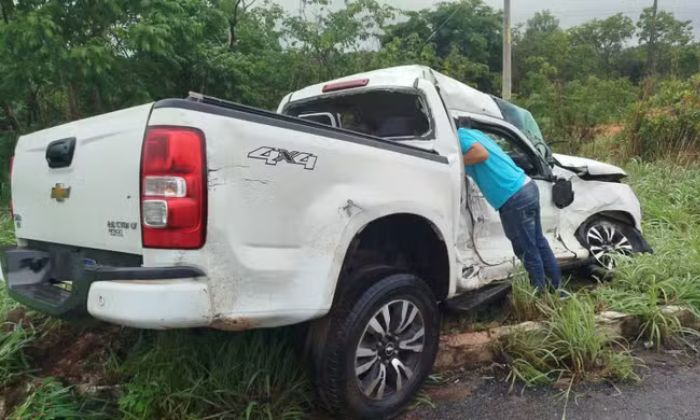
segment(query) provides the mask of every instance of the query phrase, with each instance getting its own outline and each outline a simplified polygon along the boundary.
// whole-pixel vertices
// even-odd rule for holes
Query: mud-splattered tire
[[[352,418],[389,418],[398,414],[413,398],[431,372],[438,346],[439,328],[439,310],[433,292],[423,281],[414,275],[405,273],[384,274],[364,290],[346,294],[324,320],[320,320],[310,331],[314,336],[314,375],[319,396],[329,410],[338,416]]]

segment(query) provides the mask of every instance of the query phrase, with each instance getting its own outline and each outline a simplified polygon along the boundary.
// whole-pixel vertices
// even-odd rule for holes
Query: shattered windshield
[[[507,101],[494,97],[494,99],[501,111],[505,120],[520,129],[531,142],[539,154],[548,162],[552,160],[552,151],[545,141],[541,131],[536,121],[530,112]]]

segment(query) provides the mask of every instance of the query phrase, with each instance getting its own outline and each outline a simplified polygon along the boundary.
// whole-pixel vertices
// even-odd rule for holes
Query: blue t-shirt
[[[489,156],[485,161],[472,165],[465,165],[466,172],[476,183],[487,200],[495,209],[499,209],[506,201],[521,189],[527,178],[523,170],[517,166],[509,156],[497,145],[495,141],[479,130],[460,128],[458,132],[462,153],[466,153],[475,143],[479,143],[488,151]]]

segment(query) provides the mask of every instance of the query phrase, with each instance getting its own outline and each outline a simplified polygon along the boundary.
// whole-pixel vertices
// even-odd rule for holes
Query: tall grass
[[[683,340],[684,335],[696,333],[684,327],[677,316],[665,309],[669,304],[687,308],[700,318],[700,168],[679,166],[661,162],[654,164],[633,162],[627,166],[632,184],[641,201],[644,215],[644,234],[656,253],[621,259],[612,281],[604,284],[591,292],[574,293],[569,301],[562,303],[552,299],[548,294],[538,297],[525,278],[515,280],[511,301],[516,320],[541,319],[543,326],[541,330],[519,333],[509,337],[503,345],[503,350],[511,360],[510,380],[532,385],[553,383],[564,378],[576,380],[592,376],[603,376],[624,379],[637,379],[633,369],[636,363],[619,338],[606,336],[595,327],[595,309],[609,309],[638,316],[642,322],[638,338],[659,347],[671,341]]]
[[[549,304],[542,300],[538,305],[545,318],[542,322],[543,328],[534,331],[520,332],[507,337],[503,345],[503,351],[512,360],[509,377],[512,382],[520,381],[528,385],[552,384],[563,379],[574,382],[588,378],[602,376],[625,380],[637,379],[634,369],[635,361],[619,341],[619,337],[610,336],[603,330],[597,328],[595,317],[595,303],[590,296],[583,294],[574,294],[565,301],[549,300]]]
[[[0,388],[7,385],[29,370],[29,364],[24,354],[24,348],[32,341],[33,335],[21,326],[7,320],[7,314],[18,305],[7,295],[4,283],[0,281]]]
[[[80,405],[73,394],[70,387],[63,386],[57,379],[49,377],[30,385],[30,390],[27,394],[27,398],[18,406],[13,411],[9,418],[11,420],[37,419],[56,420],[85,418],[81,412]]]
[[[610,309],[642,317],[642,326],[639,338],[647,341],[659,348],[666,340],[674,340],[693,331],[683,327],[677,316],[662,309],[668,305],[677,305],[687,308],[700,318],[700,167],[684,168],[667,163],[647,164],[636,162],[628,166],[633,184],[642,204],[644,216],[644,234],[655,250],[654,254],[639,255],[632,259],[623,259],[617,269],[613,281],[595,292],[596,296]]]
[[[303,364],[294,351],[292,344],[293,337],[288,330],[264,330],[239,334],[211,331],[190,332],[180,331],[151,334],[146,333],[120,369],[126,383],[125,394],[118,403],[127,418],[165,418],[174,419],[197,418],[301,418],[310,404],[310,387]]]
[[[538,300],[537,291],[531,283],[526,275],[518,275],[513,280],[510,298],[510,302],[515,320],[520,321],[529,321],[538,319],[541,315],[541,311],[538,307]]]

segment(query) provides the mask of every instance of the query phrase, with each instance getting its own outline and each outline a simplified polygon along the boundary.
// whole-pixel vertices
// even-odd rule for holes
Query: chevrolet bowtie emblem
[[[63,202],[64,200],[69,198],[70,196],[71,187],[67,187],[66,185],[61,183],[57,183],[54,187],[51,188],[51,198],[59,202]]]

